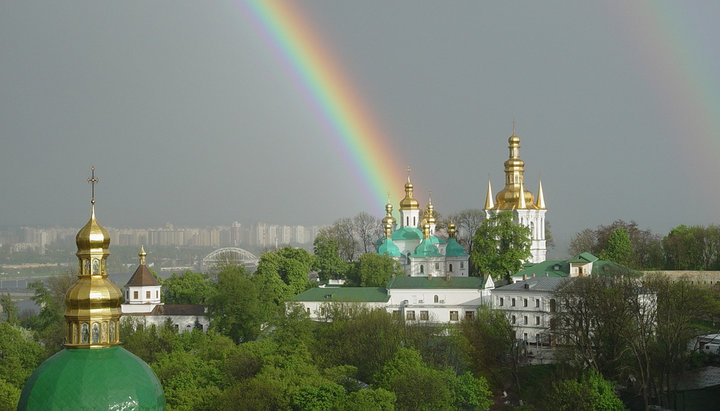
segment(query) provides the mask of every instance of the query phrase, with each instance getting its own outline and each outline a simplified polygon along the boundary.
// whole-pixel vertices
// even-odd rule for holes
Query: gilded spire
[[[107,267],[110,239],[107,230],[98,223],[95,217],[94,206],[95,202],[94,193],[95,184],[99,181],[95,176],[93,167],[88,182],[92,185],[91,208],[91,217],[87,224],[78,232],[76,239],[78,263],[78,279],[67,293],[65,299],[66,309],[65,313],[66,323],[66,348],[101,348],[119,344],[118,325],[121,313],[120,306],[122,295],[120,291],[113,283],[108,280]]]
[[[509,158],[504,162],[505,170],[505,187],[496,195],[496,209],[503,210],[507,210],[517,208],[528,208],[524,206],[529,204],[530,208],[535,208],[533,194],[524,190],[524,161],[520,159],[519,152],[520,144],[520,140],[513,127],[513,133],[508,140]]]
[[[430,190],[428,193],[428,203],[426,208],[425,213],[424,219],[426,223],[432,225],[436,224],[436,220],[435,216],[434,207],[432,203],[432,199],[431,197],[432,193]]]
[[[494,204],[493,199],[490,177],[488,179],[488,183],[486,197],[485,206],[485,210],[489,210],[494,208]]]
[[[538,195],[538,196],[536,205],[538,209],[546,209],[541,179],[539,180]]]
[[[455,222],[450,221],[448,225],[448,237],[451,238],[455,238],[456,236],[456,225],[453,223]]]
[[[423,238],[425,239],[429,239],[430,237],[430,225],[428,224],[424,224],[423,227]]]
[[[142,244],[141,247],[141,248],[138,254],[139,260],[139,264],[141,265],[145,265],[146,263],[146,253]]]
[[[400,205],[400,210],[419,210],[419,204],[417,200],[413,198],[413,185],[410,179],[410,172],[411,170],[409,166],[407,169],[408,173],[407,181],[405,185],[405,197],[401,200]]]
[[[392,208],[393,208],[388,195],[388,201],[385,208],[386,212],[386,216],[383,218],[382,222],[386,237],[387,238],[392,238],[392,230],[395,224],[395,220],[392,215]]]

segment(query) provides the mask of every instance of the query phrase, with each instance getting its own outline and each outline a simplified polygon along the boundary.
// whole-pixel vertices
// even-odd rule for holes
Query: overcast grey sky
[[[552,230],[563,247],[575,232],[621,218],[664,235],[677,224],[719,224],[720,134],[720,53],[718,49],[720,2],[532,1],[324,1],[295,2],[363,100],[396,156],[399,170],[409,166],[422,205],[430,188],[436,209],[443,214],[483,206],[488,172],[496,192],[501,189],[512,119],[516,118],[528,186],[534,193],[541,173]],[[384,204],[375,204],[353,180],[353,169],[331,143],[334,137],[312,110],[304,92],[251,20],[241,1],[195,1],[49,2],[0,0],[0,225],[83,225],[89,210],[88,166],[95,165],[100,182],[96,190],[98,218],[107,226],[209,225],[262,220],[275,223],[322,224],[363,211],[382,217]],[[403,181],[396,181],[395,203],[402,192]]]

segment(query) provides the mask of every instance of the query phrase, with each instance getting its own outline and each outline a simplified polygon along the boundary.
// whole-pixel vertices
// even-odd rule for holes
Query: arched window
[[[438,295],[435,295],[434,298],[434,303],[438,303],[439,302],[439,298]]]
[[[453,266],[451,262],[449,265],[449,272],[453,272]]]
[[[421,264],[420,267],[420,273],[423,274],[424,272],[424,265]]]

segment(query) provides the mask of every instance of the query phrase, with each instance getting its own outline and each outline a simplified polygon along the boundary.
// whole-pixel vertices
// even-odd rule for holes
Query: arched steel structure
[[[259,258],[248,251],[237,247],[228,247],[215,250],[202,259],[202,270],[205,271],[211,270],[221,265],[229,263],[239,265],[243,265],[249,270],[254,271],[259,262]]]

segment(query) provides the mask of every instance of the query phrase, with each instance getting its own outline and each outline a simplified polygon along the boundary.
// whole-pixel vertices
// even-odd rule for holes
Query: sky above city
[[[97,168],[96,209],[101,224],[116,227],[230,225],[233,221],[287,224],[324,224],[365,211],[382,218],[387,194],[397,208],[409,166],[416,196],[424,208],[430,189],[435,209],[443,215],[484,206],[488,177],[496,194],[503,186],[508,139],[515,125],[526,167],[526,187],[535,193],[541,177],[550,221],[561,255],[574,233],[624,218],[662,235],[679,224],[720,224],[720,48],[719,1],[527,1],[334,1],[249,2],[239,1],[0,2],[0,226],[42,225],[82,226],[89,214],[91,164]]]

